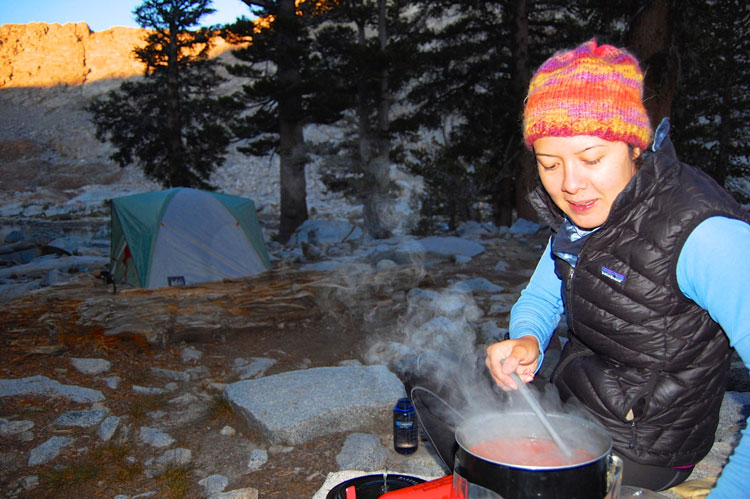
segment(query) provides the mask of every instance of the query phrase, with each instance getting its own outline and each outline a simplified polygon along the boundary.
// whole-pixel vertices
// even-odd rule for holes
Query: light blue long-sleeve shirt
[[[745,364],[746,368],[750,369],[750,257],[750,225],[739,220],[722,217],[711,217],[696,227],[686,241],[679,256],[676,269],[678,286],[683,293],[707,311],[726,333],[730,343]],[[511,338],[532,335],[538,339],[541,352],[545,350],[564,310],[561,294],[561,282],[555,273],[549,241],[526,288],[512,310],[509,330]],[[750,469],[750,426],[746,426],[741,440],[723,471],[715,487],[709,495],[710,499],[731,499],[747,496],[750,479],[746,470]],[[543,360],[543,352],[538,362],[541,367]]]

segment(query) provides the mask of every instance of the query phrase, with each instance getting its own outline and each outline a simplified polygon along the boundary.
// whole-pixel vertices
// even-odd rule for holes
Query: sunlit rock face
[[[50,87],[58,85],[80,85],[103,80],[126,78],[143,74],[144,66],[132,54],[134,48],[143,46],[147,30],[127,27],[114,27],[103,31],[92,32],[86,22],[64,24],[29,23],[24,25],[10,24],[0,26],[0,88],[21,87]],[[212,41],[211,57],[216,57],[226,52],[230,46],[222,39],[216,36]]]
[[[49,87],[57,85],[78,85],[107,78],[120,78],[136,75],[143,72],[143,65],[131,56],[132,49],[142,43],[144,31],[136,28],[117,27],[101,32],[92,32],[85,22],[61,25],[57,24],[33,23],[22,25],[0,25],[0,87]]]

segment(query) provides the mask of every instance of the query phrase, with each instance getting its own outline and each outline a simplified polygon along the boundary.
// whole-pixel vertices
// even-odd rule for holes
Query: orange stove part
[[[379,499],[451,499],[451,495],[453,475],[449,475],[445,477],[425,482],[415,485],[386,493],[380,496]]]

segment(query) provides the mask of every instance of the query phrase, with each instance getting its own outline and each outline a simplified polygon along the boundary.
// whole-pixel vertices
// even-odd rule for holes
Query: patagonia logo
[[[602,266],[601,269],[601,274],[606,277],[618,283],[623,283],[627,277],[617,272],[606,267]]]

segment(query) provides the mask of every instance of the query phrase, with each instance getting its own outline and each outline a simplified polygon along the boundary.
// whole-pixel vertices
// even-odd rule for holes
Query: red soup
[[[517,466],[542,467],[561,467],[568,466],[589,461],[597,457],[586,450],[579,448],[572,449],[574,455],[568,458],[553,441],[545,439],[528,437],[518,437],[516,438],[500,438],[479,443],[468,450],[483,459]]]

